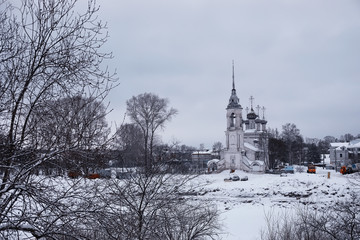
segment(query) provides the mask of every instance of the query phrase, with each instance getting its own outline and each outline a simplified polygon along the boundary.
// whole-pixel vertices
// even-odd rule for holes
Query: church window
[[[340,153],[340,158],[342,158],[342,153]]]
[[[235,120],[236,116],[235,113],[232,113],[230,117],[231,118],[231,122],[230,127],[234,127],[235,125]]]

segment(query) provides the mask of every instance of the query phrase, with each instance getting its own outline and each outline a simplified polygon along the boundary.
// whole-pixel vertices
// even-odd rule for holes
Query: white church
[[[251,104],[250,109],[246,107],[246,118],[244,121],[242,114],[243,109],[237,96],[235,87],[234,70],[234,66],[233,64],[232,86],[231,95],[226,110],[227,127],[225,132],[226,138],[225,147],[221,153],[220,160],[218,164],[218,168],[235,170],[239,170],[255,172],[264,172],[268,164],[268,139],[266,133],[266,126],[267,122],[264,115],[265,108],[256,107],[257,112],[254,111],[253,106],[254,97],[250,97]],[[260,110],[262,110],[262,117],[260,117]]]

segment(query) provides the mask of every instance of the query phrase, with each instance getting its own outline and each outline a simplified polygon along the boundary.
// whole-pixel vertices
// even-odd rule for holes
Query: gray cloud
[[[288,122],[295,123],[304,136],[321,138],[327,135],[338,136],[348,132],[354,134],[360,133],[359,125],[360,111],[358,106],[360,87],[360,2],[355,0],[345,1],[290,1],[280,0],[240,1],[236,0],[220,1],[199,0],[169,1],[162,0],[112,1],[107,0],[98,2],[101,6],[100,18],[108,22],[110,38],[105,50],[113,51],[115,57],[108,65],[117,69],[121,84],[110,96],[111,106],[114,110],[108,120],[120,122],[125,112],[125,101],[132,96],[145,92],[152,92],[169,99],[171,105],[179,110],[179,115],[170,123],[162,134],[165,143],[173,137],[188,145],[198,146],[202,142],[209,148],[214,141],[224,141],[225,121],[225,110],[231,89],[231,61],[235,59],[235,72],[237,91],[243,108],[249,105],[249,95],[255,96],[255,103],[267,108],[266,115],[269,127],[280,129],[282,125]]]

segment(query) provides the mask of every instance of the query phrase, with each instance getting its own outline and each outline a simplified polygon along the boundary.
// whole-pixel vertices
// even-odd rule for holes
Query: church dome
[[[256,113],[255,113],[253,109],[251,109],[251,110],[247,115],[247,119],[256,119],[258,117]]]

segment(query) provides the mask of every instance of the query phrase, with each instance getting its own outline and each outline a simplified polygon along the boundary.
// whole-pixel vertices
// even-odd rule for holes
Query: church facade
[[[246,107],[246,119],[244,119],[242,113],[243,109],[237,96],[236,92],[234,74],[234,65],[233,67],[232,88],[230,98],[226,110],[226,116],[225,147],[221,153],[221,159],[218,165],[220,168],[236,170],[235,169],[254,172],[264,172],[268,164],[268,140],[266,132],[266,126],[267,122],[264,115],[265,107],[256,106],[257,112],[254,111],[253,106],[253,97],[250,98],[251,104],[250,108]],[[260,116],[260,109],[263,111],[262,118]]]

